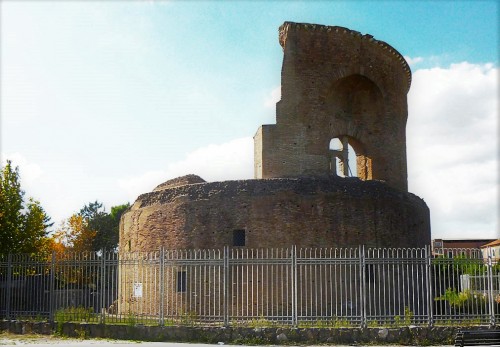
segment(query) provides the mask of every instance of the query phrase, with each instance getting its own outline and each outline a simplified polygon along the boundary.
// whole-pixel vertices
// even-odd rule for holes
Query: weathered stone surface
[[[120,230],[120,249],[135,251],[154,251],[164,247],[168,249],[213,248],[232,245],[232,230],[241,229],[246,230],[246,247],[285,247],[293,245],[308,247],[356,247],[360,244],[376,247],[414,247],[429,244],[429,211],[424,201],[412,194],[403,192],[377,181],[361,181],[355,178],[327,177],[232,181],[206,183],[169,188],[141,195],[122,219]]]
[[[381,339],[385,339],[387,337],[388,333],[388,329],[384,328],[378,331],[378,335]]]
[[[221,342],[226,343],[256,343],[254,342],[288,344],[292,343],[309,344],[370,344],[374,345],[381,344],[427,345],[446,344],[452,344],[455,335],[460,327],[434,327],[368,328],[305,328],[283,327],[277,328],[219,327],[155,326],[139,326],[107,325],[80,323],[61,323],[57,329],[65,335],[71,337],[80,337],[83,331],[88,338],[101,338],[128,339],[150,341],[208,342],[213,343]],[[31,333],[44,334],[53,334],[56,328],[56,324],[16,321],[0,321],[0,332],[5,331],[17,334]],[[486,329],[485,327],[467,327],[468,330],[475,330]],[[387,337],[380,337],[380,330],[387,330]]]
[[[159,185],[153,189],[153,192],[158,191],[169,188],[174,188],[180,186],[191,184],[202,183],[203,183],[207,182],[200,177],[196,175],[190,174],[192,175],[187,175],[172,179],[165,182]]]
[[[330,172],[331,154],[329,147],[331,139],[347,136],[357,155],[356,164],[359,177],[365,180],[376,179],[386,181],[389,185],[407,191],[406,141],[405,132],[407,117],[407,94],[411,81],[411,72],[403,56],[387,43],[375,39],[370,35],[362,35],[358,32],[340,27],[287,22],[280,27],[279,36],[284,53],[281,77],[281,98],[276,107],[276,124],[260,126],[255,136],[255,178],[291,177],[307,175],[324,175]]]

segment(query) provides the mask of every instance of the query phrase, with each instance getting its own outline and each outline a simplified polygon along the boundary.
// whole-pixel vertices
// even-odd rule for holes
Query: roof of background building
[[[495,240],[491,242],[481,246],[481,248],[492,247],[496,246],[500,246],[500,239],[496,239],[498,240]]]

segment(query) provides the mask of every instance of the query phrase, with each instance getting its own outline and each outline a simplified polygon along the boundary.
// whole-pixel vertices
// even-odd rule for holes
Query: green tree
[[[24,203],[24,192],[21,188],[19,169],[18,167],[13,168],[11,161],[8,160],[0,175],[0,253],[36,253],[40,252],[46,248],[48,228],[52,226],[50,219],[38,201],[30,198],[27,204]]]
[[[105,246],[101,248],[103,248],[116,250],[118,246],[119,240],[119,226],[122,214],[130,207],[130,203],[120,205],[111,207],[111,211],[110,215],[112,220],[112,229],[110,235],[108,235],[107,240],[109,246]]]
[[[29,198],[27,205],[24,221],[24,228],[22,244],[20,246],[20,251],[24,253],[28,253],[47,252],[47,236],[48,228],[54,224],[50,222],[50,218],[46,213],[40,204],[40,202],[33,199],[34,198]]]
[[[92,242],[92,249],[96,251],[104,249],[109,250],[116,250],[118,246],[119,236],[119,224],[121,216],[126,209],[131,205],[127,204],[111,207],[111,213],[107,213],[102,203],[96,201],[90,203],[82,208],[79,213],[87,222],[88,228],[95,231],[95,237]]]

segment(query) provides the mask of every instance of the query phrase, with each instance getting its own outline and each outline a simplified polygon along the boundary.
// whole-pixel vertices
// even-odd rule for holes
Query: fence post
[[[100,318],[100,324],[104,324],[105,322],[106,309],[105,300],[105,296],[106,274],[105,275],[106,268],[106,253],[105,249],[102,249],[101,252],[102,258],[100,266],[101,266],[101,272],[100,304],[100,312],[101,310]]]
[[[56,255],[55,251],[52,251],[51,262],[50,276],[49,293],[49,321],[50,323],[54,323],[54,310],[55,302],[54,298],[55,294],[54,295],[55,274],[55,267]]]
[[[164,325],[164,247],[161,247],[160,251],[159,270],[159,282],[160,280],[159,286],[160,296],[159,317],[159,325],[162,326]]]
[[[12,254],[8,254],[7,274],[7,278],[6,299],[6,319],[10,321],[10,311],[11,297],[12,277]]]
[[[364,245],[359,245],[359,257],[360,273],[360,277],[359,284],[360,282],[361,300],[361,328],[366,328],[367,324],[367,312],[366,301],[367,303],[366,294],[367,296],[365,283],[366,275],[366,271],[365,250]]]
[[[433,296],[432,273],[432,253],[429,245],[425,245],[426,268],[427,293],[427,297],[428,323],[429,327],[433,326]]]
[[[487,250],[487,258],[488,256],[487,265],[487,270],[488,292],[489,311],[490,315],[490,326],[493,327],[495,326],[495,313],[493,289],[493,273],[492,268],[493,264],[492,259],[492,251],[490,247],[488,247]]]
[[[228,301],[229,291],[228,285],[229,287],[229,247],[225,246],[223,250],[223,306],[223,314],[224,326],[229,326],[229,316],[228,318],[229,310],[229,305]]]
[[[297,303],[297,296],[298,298],[297,291],[297,256],[296,245],[293,245],[291,251],[292,269],[291,273],[293,277],[292,278],[292,326],[297,328],[298,324]]]

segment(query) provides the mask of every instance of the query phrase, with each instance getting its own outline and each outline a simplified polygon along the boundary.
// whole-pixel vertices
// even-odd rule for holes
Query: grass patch
[[[54,315],[54,320],[59,323],[72,322],[99,322],[99,315],[93,312],[93,309],[79,306],[80,307],[70,307],[57,310]]]

